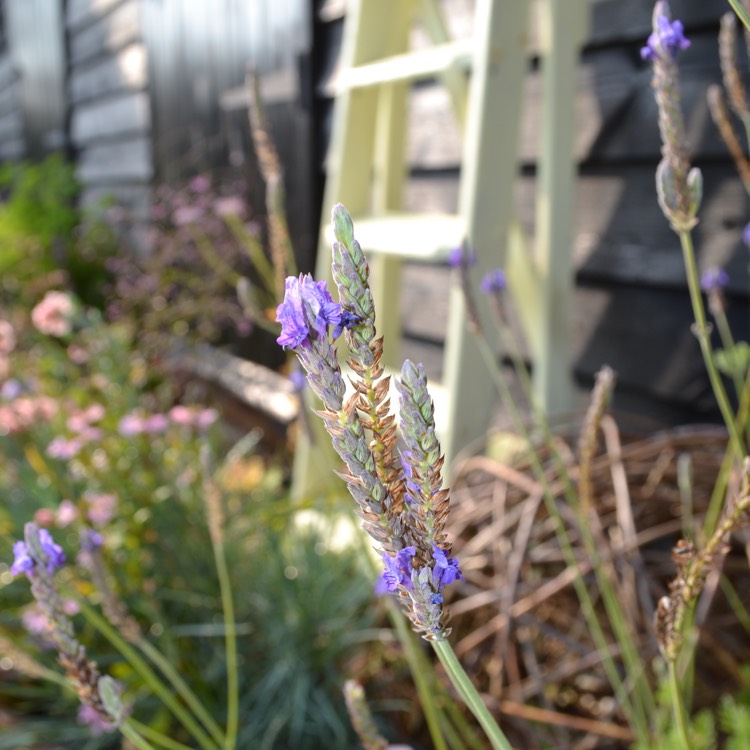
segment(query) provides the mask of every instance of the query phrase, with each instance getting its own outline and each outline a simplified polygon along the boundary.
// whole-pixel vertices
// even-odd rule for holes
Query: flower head
[[[286,278],[284,301],[278,306],[276,320],[282,324],[281,334],[276,340],[282,347],[295,349],[303,344],[310,338],[317,338],[327,336],[328,326],[334,326],[334,339],[341,333],[342,328],[352,325],[350,317],[344,319],[340,305],[333,300],[327,289],[325,281],[314,281],[309,273],[295,277]]]
[[[687,49],[691,44],[690,40],[685,38],[683,24],[678,20],[670,21],[669,16],[664,12],[660,12],[655,19],[655,29],[649,37],[645,46],[641,48],[641,59],[652,61],[662,56],[670,56],[674,58],[679,50]]]
[[[27,574],[33,570],[34,566],[34,561],[29,554],[25,542],[21,541],[16,541],[13,547],[14,557],[14,561],[10,569],[11,574],[15,576],[23,572]]]
[[[446,552],[433,544],[433,558],[435,562],[433,570],[433,579],[439,592],[447,585],[457,580],[463,580],[463,576],[461,572],[457,558],[448,558]]]
[[[400,585],[411,587],[411,573],[412,567],[411,562],[416,552],[415,546],[408,546],[398,551],[394,557],[387,553],[383,553],[382,558],[385,565],[385,570],[382,575],[382,582],[386,590],[390,592],[394,592],[398,590]]]
[[[59,337],[65,336],[70,333],[72,326],[71,320],[76,307],[70,294],[58,291],[49,291],[45,296],[32,310],[31,316],[34,326],[43,334]]]
[[[11,323],[0,318],[0,354],[6,355],[11,353],[14,349],[16,345],[16,336],[15,331]]]
[[[701,288],[704,292],[717,291],[724,289],[729,283],[729,276],[725,270],[719,268],[713,267],[706,270],[702,275],[700,281]]]
[[[474,266],[478,261],[477,255],[475,251],[471,251],[466,244],[452,249],[448,256],[448,263],[451,268],[468,268]]]
[[[482,292],[489,294],[501,292],[506,288],[507,284],[505,273],[501,269],[497,268],[488,272],[483,278],[480,283],[480,288]]]
[[[63,566],[66,560],[65,554],[60,546],[56,544],[48,530],[38,528],[34,523],[28,523],[25,530],[25,541],[17,541],[14,545],[13,550],[15,559],[9,571],[14,575],[24,573],[30,577],[37,565],[43,566],[50,575]]]

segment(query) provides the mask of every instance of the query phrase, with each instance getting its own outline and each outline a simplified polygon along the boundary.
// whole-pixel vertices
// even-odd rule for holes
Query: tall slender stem
[[[155,750],[154,746],[149,743],[134,727],[132,723],[128,718],[120,725],[119,729],[122,734],[133,743],[138,750]]]
[[[728,0],[732,8],[738,16],[747,29],[750,30],[750,15],[743,6],[740,0]]]
[[[227,680],[227,725],[224,746],[225,750],[235,750],[239,723],[239,694],[236,625],[235,612],[230,579],[223,545],[220,539],[213,540],[212,534],[212,541],[219,583],[225,629],[225,645]]]
[[[669,679],[675,723],[677,727],[684,750],[691,750],[692,745],[689,738],[689,734],[686,711],[677,673],[676,660],[672,659],[668,660]]]
[[[447,640],[436,640],[431,643],[454,686],[483,729],[494,750],[512,750],[511,744],[490,713],[476,689],[471,682]]]
[[[130,665],[141,677],[146,684],[191,734],[199,744],[203,750],[219,750],[219,746],[212,740],[198,724],[194,718],[175,697],[138,653],[135,648],[125,641],[113,627],[87,603],[79,600],[79,605],[84,616],[117,650]]]
[[[720,410],[729,434],[731,447],[737,459],[741,460],[746,452],[739,432],[735,423],[735,416],[728,399],[720,374],[716,365],[710,338],[700,287],[691,232],[682,230],[679,234],[687,276],[689,291],[695,319],[695,329],[711,385]]]

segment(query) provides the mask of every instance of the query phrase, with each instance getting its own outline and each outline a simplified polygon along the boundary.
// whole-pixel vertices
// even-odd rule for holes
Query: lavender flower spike
[[[653,62],[653,86],[659,111],[659,127],[661,136],[663,157],[657,169],[656,180],[658,199],[663,212],[676,232],[689,231],[697,222],[696,216],[702,195],[702,179],[700,170],[690,167],[685,125],[681,109],[678,71],[676,61],[676,52],[690,45],[684,37],[681,23],[671,21],[669,5],[665,0],[657,0],[653,15],[653,31],[642,51],[642,55]]]
[[[309,274],[286,278],[286,290],[284,299],[277,309],[277,319],[282,325],[282,331],[277,340],[280,345],[294,350],[307,373],[311,387],[327,408],[335,412],[342,408],[345,386],[335,352],[329,337],[329,327],[334,325],[334,334],[341,329],[343,319],[340,305],[333,301],[324,281],[315,282]]]
[[[111,681],[105,681],[100,692],[101,676],[95,663],[89,661],[84,647],[76,640],[72,623],[66,613],[54,580],[54,573],[65,561],[64,553],[46,529],[39,529],[35,523],[26,523],[24,541],[14,544],[15,561],[13,565],[14,571],[25,573],[30,581],[32,593],[50,628],[49,635],[55,645],[60,662],[77,692],[82,704],[96,712],[103,722],[108,723],[114,728],[123,720],[121,705],[115,710],[117,702]]]

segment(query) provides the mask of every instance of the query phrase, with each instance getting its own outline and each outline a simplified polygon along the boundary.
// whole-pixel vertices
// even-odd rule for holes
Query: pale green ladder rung
[[[472,40],[466,39],[453,41],[431,46],[420,50],[391,56],[376,62],[356,66],[342,71],[334,84],[334,93],[339,94],[345,91],[383,85],[391,83],[415,81],[430,79],[452,69],[470,69],[472,61]]]
[[[465,236],[465,222],[460,215],[438,213],[427,214],[389,213],[378,217],[353,217],[356,238],[365,253],[376,254],[410,260],[425,262],[446,262],[452,250],[461,246]],[[334,240],[332,229],[329,225],[326,230],[326,238],[331,244]]]

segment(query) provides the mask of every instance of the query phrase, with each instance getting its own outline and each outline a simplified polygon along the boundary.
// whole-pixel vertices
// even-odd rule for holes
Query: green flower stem
[[[730,326],[723,308],[714,314],[714,319],[716,323],[723,349],[727,352],[732,352],[736,345]],[[743,383],[742,376],[737,367],[732,362],[731,376],[733,380],[736,394],[738,399],[742,397],[743,389]]]
[[[435,750],[449,750],[440,727],[439,712],[434,700],[434,693],[429,684],[428,672],[424,663],[424,656],[416,646],[414,633],[410,630],[402,611],[389,595],[387,602],[389,617],[396,630],[399,640],[404,648],[406,657],[417,691],[424,716]]]
[[[225,750],[233,750],[236,746],[239,722],[239,690],[236,627],[235,612],[230,579],[223,545],[220,539],[214,539],[214,534],[211,534],[217,572],[219,580],[223,615],[225,627],[225,646],[227,678],[227,725],[224,746]]]
[[[128,739],[133,743],[138,750],[155,750],[154,746],[149,743],[135,728],[133,725],[132,720],[127,719],[119,726],[119,731]]]
[[[221,746],[224,742],[224,733],[200,700],[190,688],[169,660],[149,641],[142,639],[136,644],[150,661],[160,670],[171,685],[206,728],[216,743]]]
[[[728,0],[730,5],[747,29],[750,30],[750,15],[747,11],[742,4],[741,0]]]
[[[640,703],[634,703],[611,655],[609,645],[600,622],[590,593],[580,573],[572,581],[581,605],[581,610],[602,659],[602,664],[617,698],[621,703],[630,723],[635,725],[639,737],[646,739],[649,735],[647,709]],[[556,533],[567,564],[578,571],[579,565],[562,518],[555,502],[549,481],[535,451],[530,450],[530,460],[534,475],[542,487],[545,505],[550,516],[555,519]],[[498,368],[495,356],[484,335],[476,332],[475,339],[501,398],[521,436],[530,444],[530,436],[507,383]],[[637,679],[638,684],[644,685],[644,679]],[[551,449],[555,449],[552,441],[548,439]]]
[[[190,747],[167,736],[153,729],[131,717],[129,717],[127,721],[130,726],[144,738],[152,743],[156,746],[169,750],[191,750]]]
[[[669,660],[668,664],[669,676],[669,680],[675,724],[676,724],[684,750],[691,750],[692,746],[689,736],[688,723],[686,711],[677,673],[676,660]]]
[[[146,684],[192,735],[200,745],[203,750],[219,750],[219,745],[214,742],[199,725],[194,718],[175,697],[168,688],[141,657],[133,646],[126,642],[114,628],[86,602],[79,599],[78,603],[84,616],[113,646],[142,678]]]
[[[745,452],[744,446],[735,422],[735,416],[731,407],[718,370],[715,361],[710,339],[700,286],[691,234],[689,231],[681,231],[679,234],[687,276],[690,295],[695,321],[697,335],[713,391],[729,434],[731,447],[737,459],[741,460],[744,456]]]
[[[498,321],[499,340],[504,349],[509,353],[521,385],[530,405],[536,422],[542,430],[543,435],[558,472],[563,481],[563,491],[567,502],[580,518],[579,528],[586,551],[590,558],[605,608],[620,649],[634,691],[638,696],[642,705],[641,716],[644,728],[647,713],[655,707],[655,699],[644,670],[641,654],[627,625],[628,621],[614,587],[602,564],[599,547],[592,533],[588,519],[581,513],[580,500],[570,478],[569,470],[557,447],[544,410],[538,404],[530,374],[521,354],[521,347],[511,328],[500,317]],[[540,465],[537,476],[544,483],[548,482]]]
[[[458,660],[448,641],[443,639],[430,642],[433,647],[454,686],[483,729],[494,750],[512,750],[512,746],[492,716]]]

